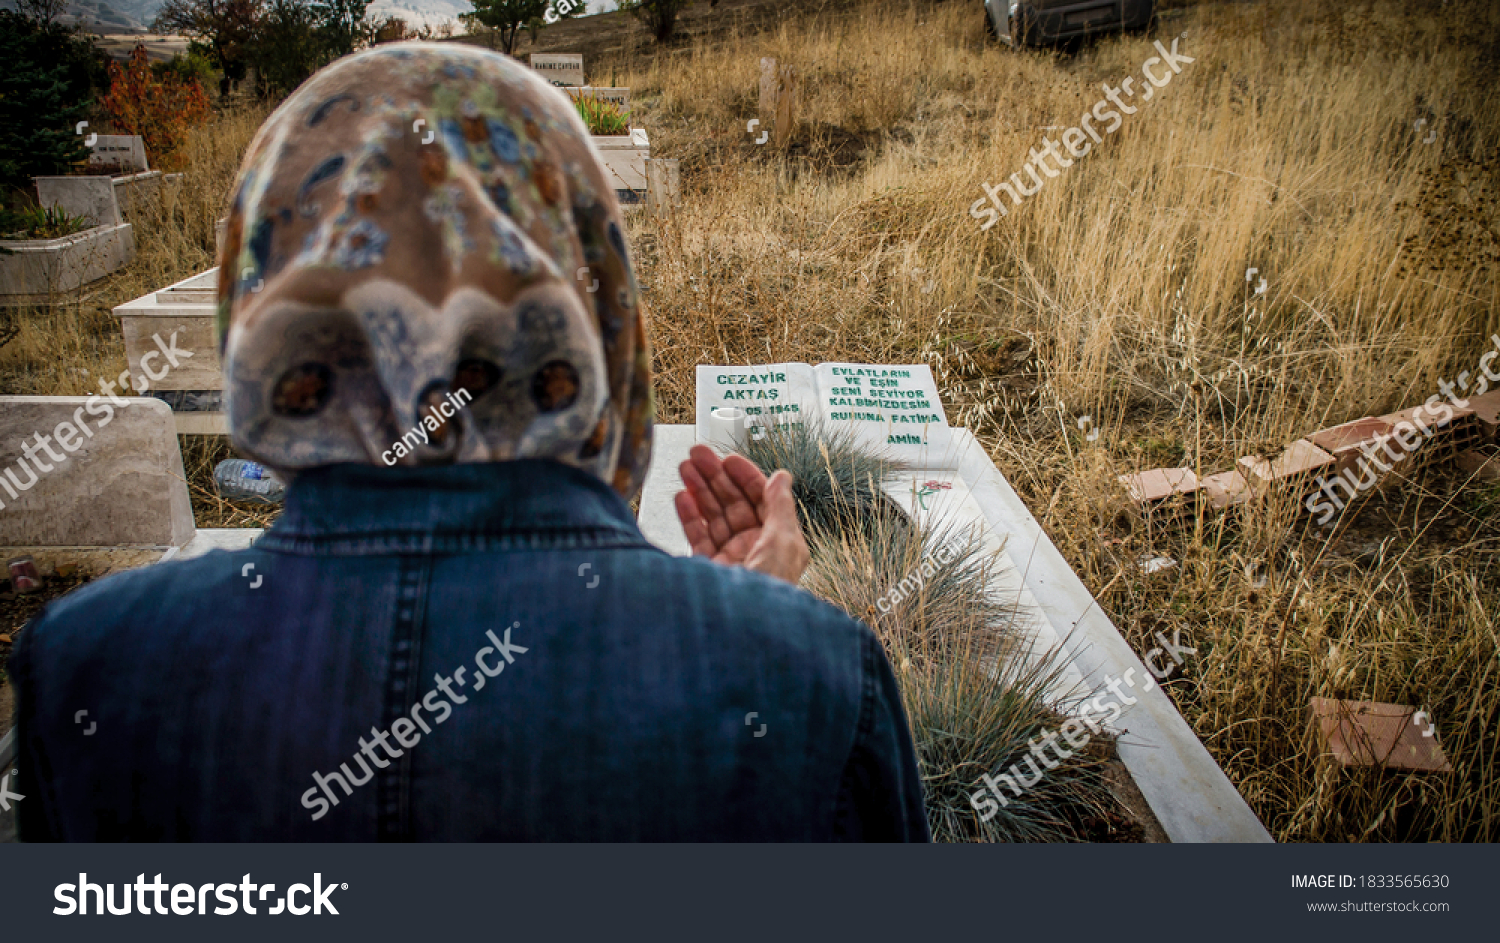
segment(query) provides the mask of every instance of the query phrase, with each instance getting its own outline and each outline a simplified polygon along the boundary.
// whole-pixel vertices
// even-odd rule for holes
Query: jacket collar
[[[587,472],[552,461],[525,459],[496,463],[390,468],[360,464],[331,465],[299,473],[288,489],[285,511],[256,545],[263,548],[306,552],[317,549],[360,553],[497,548],[506,546],[549,547],[586,546],[648,546],[628,506],[615,490]]]

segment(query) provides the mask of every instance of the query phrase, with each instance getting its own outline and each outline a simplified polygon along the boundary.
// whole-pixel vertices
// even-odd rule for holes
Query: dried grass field
[[[938,375],[950,421],[972,429],[1137,652],[1176,632],[1197,650],[1165,688],[1278,841],[1493,841],[1500,838],[1500,489],[1430,463],[1322,529],[1290,497],[1168,521],[1127,504],[1115,476],[1170,464],[1212,473],[1338,422],[1418,404],[1474,365],[1500,327],[1500,98],[1500,10],[1486,0],[1166,3],[1156,38],[1195,59],[1101,142],[985,232],[968,208],[1038,148],[1156,54],[1149,35],[1131,34],[1061,51],[1012,51],[986,38],[977,1],[868,0],[789,15],[770,31],[700,35],[669,52],[588,63],[632,91],[635,123],[651,131],[653,156],[681,159],[684,205],[668,220],[634,216],[630,235],[652,320],[660,422],[691,422],[695,365],[793,361],[928,362]],[[0,348],[0,392],[76,395],[125,366],[120,334],[108,308],[211,266],[213,234],[238,157],[266,111],[241,105],[197,132],[181,199],[138,223],[139,258],[82,306],[3,315],[14,336]],[[1315,696],[1395,702],[1427,709],[1454,770],[1446,774],[1343,768],[1321,756],[1308,724],[1308,701]],[[747,140],[762,55],[798,70],[801,127],[786,153]],[[258,517],[213,499],[206,475],[223,446],[187,443],[200,526],[242,526]],[[1143,554],[1171,556],[1179,565],[1148,575],[1136,564]]]

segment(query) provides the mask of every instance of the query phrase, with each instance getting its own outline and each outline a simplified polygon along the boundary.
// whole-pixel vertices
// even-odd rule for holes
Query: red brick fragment
[[[1334,459],[1329,453],[1304,439],[1299,439],[1287,446],[1280,455],[1270,461],[1258,455],[1239,458],[1239,469],[1253,489],[1259,490],[1286,487],[1300,490],[1314,474],[1332,474]]]
[[[1312,720],[1326,749],[1343,765],[1449,772],[1452,767],[1437,742],[1431,720],[1412,707],[1367,701],[1331,699],[1312,697],[1309,702]]]
[[[1251,494],[1250,487],[1238,469],[1202,478],[1200,482],[1203,490],[1207,495],[1212,506],[1220,510],[1249,501]]]
[[[1500,481],[1500,454],[1490,454],[1472,449],[1459,453],[1455,462],[1462,473],[1479,481],[1486,482]]]
[[[1153,469],[1136,474],[1119,476],[1118,480],[1129,492],[1132,499],[1138,503],[1147,505],[1159,503],[1175,495],[1189,495],[1199,490],[1199,483],[1194,472],[1187,468],[1168,468],[1164,469]]]

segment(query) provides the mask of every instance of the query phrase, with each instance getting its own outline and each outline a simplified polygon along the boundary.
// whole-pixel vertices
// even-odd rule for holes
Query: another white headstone
[[[582,54],[531,54],[530,59],[530,66],[541,74],[555,86],[576,87],[584,85],[583,59]]]
[[[89,158],[89,166],[107,166],[125,172],[136,172],[149,170],[143,140],[140,135],[98,135]]]
[[[194,521],[172,411],[165,403],[150,397],[111,397],[103,395],[64,397],[14,396],[0,398],[0,547],[73,546],[183,546],[194,536]]]

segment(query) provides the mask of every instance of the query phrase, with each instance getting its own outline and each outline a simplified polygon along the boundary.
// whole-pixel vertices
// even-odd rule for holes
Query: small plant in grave
[[[36,207],[19,210],[0,210],[0,238],[13,239],[54,239],[80,232],[92,226],[85,217],[69,215],[59,207],[48,207]]]
[[[1050,768],[1027,792],[982,818],[970,799],[987,774],[998,774],[1031,755],[1038,742],[1069,720],[1070,710],[1052,695],[1065,662],[1030,648],[1024,616],[991,589],[991,559],[974,533],[922,527],[908,519],[880,487],[900,465],[859,447],[846,432],[807,425],[770,425],[744,443],[741,452],[765,472],[788,468],[812,559],[802,586],[871,626],[893,666],[911,726],[926,798],[926,815],[937,841],[1072,841],[1109,839],[1125,821],[1104,770],[1114,754],[1113,735],[1106,731]],[[923,575],[918,589],[900,594],[896,587],[909,584],[915,573]]]
[[[596,98],[570,95],[573,99],[575,107],[592,135],[606,136],[611,135],[624,135],[629,133],[629,112],[613,102]]]

